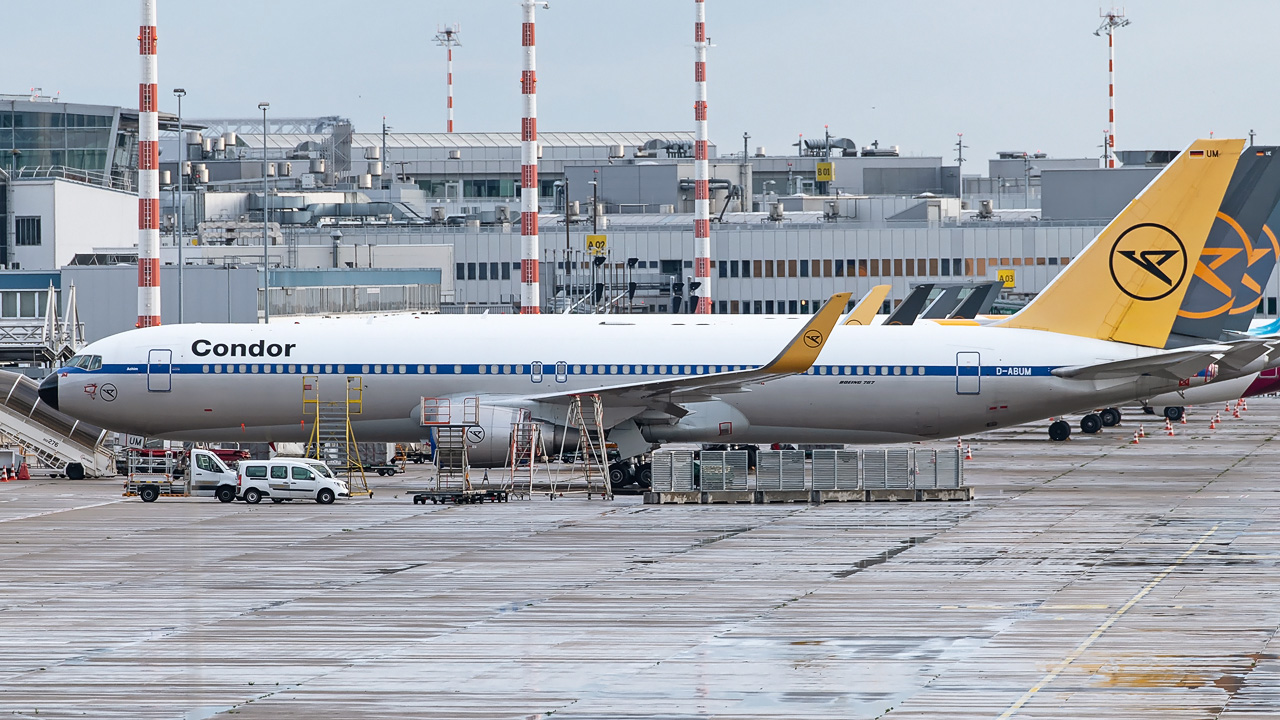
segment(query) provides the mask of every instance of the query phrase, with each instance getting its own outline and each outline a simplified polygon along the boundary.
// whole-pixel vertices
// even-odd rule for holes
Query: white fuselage
[[[789,343],[807,319],[802,317],[567,315],[533,317],[436,315],[289,321],[262,325],[210,324],[164,326],[131,331],[95,342],[80,352],[103,358],[99,370],[65,369],[59,372],[58,401],[61,411],[116,431],[159,438],[207,441],[306,441],[314,416],[304,405],[304,392],[328,401],[345,398],[348,376],[358,376],[360,413],[352,418],[356,437],[363,441],[417,441],[425,435],[420,420],[421,397],[472,398],[529,407],[541,420],[564,423],[564,405],[545,396],[764,366]],[[922,324],[904,327],[835,327],[814,367],[806,373],[700,398],[669,397],[693,411],[679,421],[656,410],[662,403],[627,407],[606,404],[606,426],[634,416],[649,439],[730,442],[891,442],[969,434],[1176,390],[1177,384],[1148,378],[1096,381],[1059,379],[1050,370],[1157,354],[1153,349],[1034,330]]]

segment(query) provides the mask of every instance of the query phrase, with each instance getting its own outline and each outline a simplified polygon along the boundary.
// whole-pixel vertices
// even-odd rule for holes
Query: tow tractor
[[[153,502],[160,497],[186,497],[193,496],[216,497],[223,503],[234,501],[236,496],[236,475],[211,450],[193,449],[188,453],[178,449],[165,449],[162,455],[157,455],[152,448],[140,453],[131,448],[128,452],[128,474],[124,486],[124,497],[138,497],[145,502]]]

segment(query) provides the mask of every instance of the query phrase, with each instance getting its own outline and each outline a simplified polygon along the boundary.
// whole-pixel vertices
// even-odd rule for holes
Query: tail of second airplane
[[[1242,140],[1200,140],[1195,141],[1160,173],[1028,306],[997,326],[1035,329],[1159,348],[1164,347],[1217,212],[1244,145]]]

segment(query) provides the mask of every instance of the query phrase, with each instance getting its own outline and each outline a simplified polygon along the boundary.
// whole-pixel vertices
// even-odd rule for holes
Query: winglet
[[[805,372],[814,364],[853,293],[845,292],[834,294],[821,309],[792,340],[784,350],[762,369],[766,372],[782,374],[796,374]]]
[[[891,287],[889,284],[873,286],[849,314],[842,324],[846,325],[865,326],[872,323],[877,312],[882,305]]]

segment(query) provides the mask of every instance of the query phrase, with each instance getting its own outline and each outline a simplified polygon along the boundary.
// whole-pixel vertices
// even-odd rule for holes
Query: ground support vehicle
[[[392,476],[405,471],[402,464],[390,464],[364,465],[365,472],[375,472],[381,476]]]
[[[160,497],[187,497],[191,496],[216,497],[222,502],[230,502],[236,498],[236,476],[215,454],[206,450],[194,449],[188,453],[170,450],[158,456],[151,452],[138,453],[131,450],[127,454],[128,474],[124,486],[124,497],[138,497],[145,502],[153,502]]]

